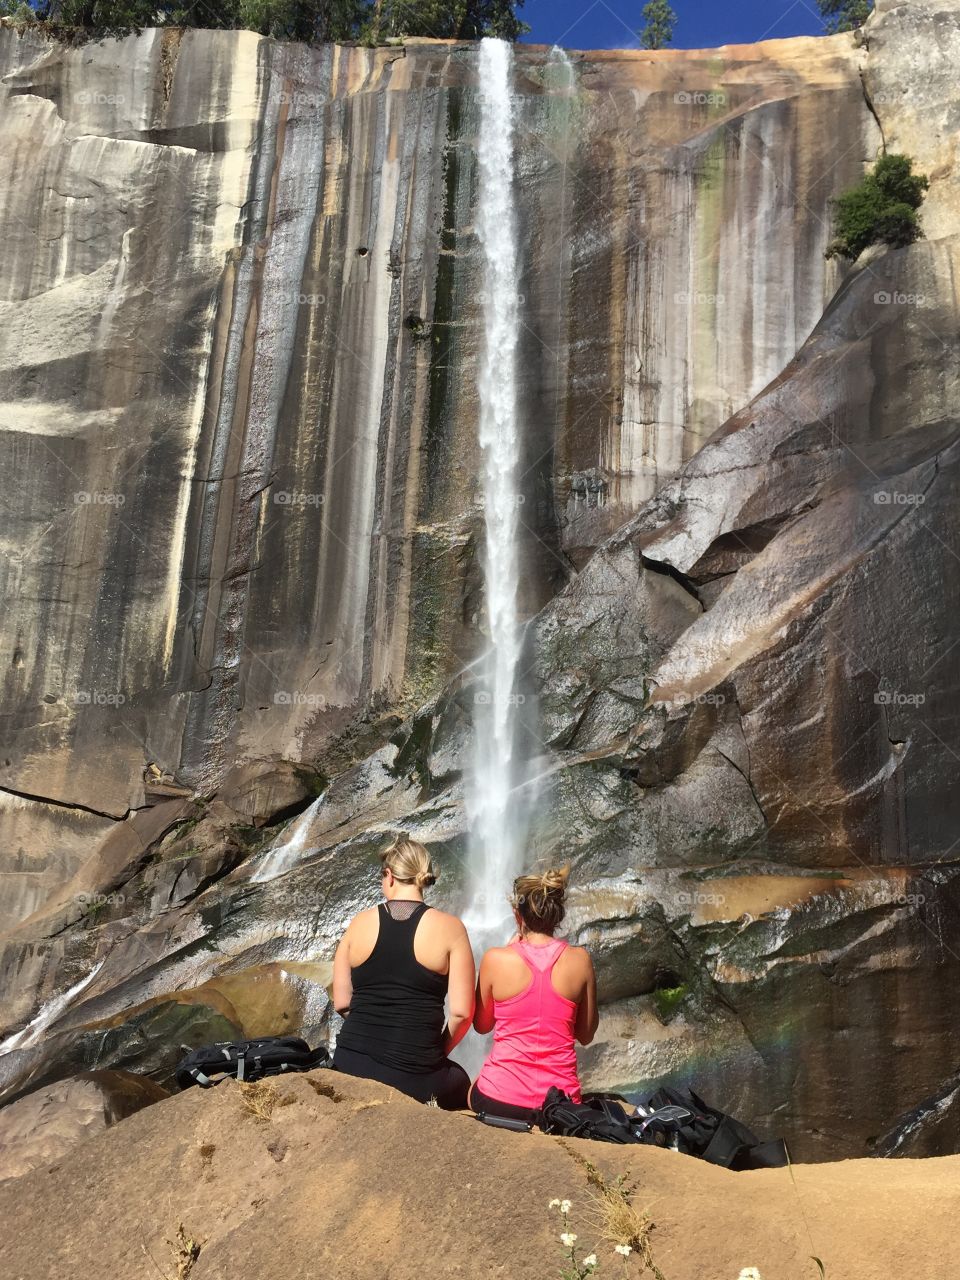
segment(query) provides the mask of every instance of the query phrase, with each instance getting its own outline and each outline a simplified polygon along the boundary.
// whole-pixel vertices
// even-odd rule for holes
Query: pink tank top
[[[538,1108],[551,1086],[557,1086],[576,1102],[582,1101],[574,1041],[577,1003],[560,995],[552,986],[552,970],[568,944],[563,939],[551,944],[536,946],[520,941],[510,946],[526,963],[532,974],[531,984],[518,995],[494,1003],[495,1025],[493,1047],[477,1079],[478,1088],[490,1098],[522,1107]]]

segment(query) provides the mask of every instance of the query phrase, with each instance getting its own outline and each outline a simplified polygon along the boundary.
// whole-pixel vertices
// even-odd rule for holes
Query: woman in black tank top
[[[473,960],[465,930],[450,917],[452,942],[448,959],[449,973],[438,973],[422,964],[415,955],[415,937],[425,915],[432,909],[423,902],[421,889],[435,880],[427,849],[402,837],[383,856],[383,883],[387,901],[377,908],[376,939],[371,952],[359,963],[350,963],[351,935],[362,935],[361,950],[368,948],[371,933],[369,912],[353,920],[339,946],[334,968],[334,1000],[345,1019],[337,1041],[333,1067],[346,1073],[386,1083],[421,1101],[435,1100],[444,1109],[466,1108],[469,1076],[445,1055],[466,1033],[472,1020]],[[445,1031],[443,1007],[453,973],[457,997],[452,996],[450,1022]],[[464,1003],[469,990],[469,1010],[454,1007]]]

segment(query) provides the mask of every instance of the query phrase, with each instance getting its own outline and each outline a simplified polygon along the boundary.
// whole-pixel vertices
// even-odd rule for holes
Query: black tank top
[[[448,987],[448,976],[435,973],[421,964],[414,955],[414,935],[428,904],[420,903],[406,920],[393,919],[385,903],[379,906],[379,934],[371,956],[351,970],[353,992],[348,1015],[338,1037],[338,1046],[364,1054],[386,1066],[414,1073],[434,1072],[443,1062],[442,1037],[444,1022],[444,1001]]]

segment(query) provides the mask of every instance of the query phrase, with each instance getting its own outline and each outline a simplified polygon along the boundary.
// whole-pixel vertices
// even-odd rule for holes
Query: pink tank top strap
[[[568,945],[564,939],[556,939],[552,944],[534,945],[521,941],[510,944],[513,948],[536,974],[544,975],[551,972],[556,962]]]

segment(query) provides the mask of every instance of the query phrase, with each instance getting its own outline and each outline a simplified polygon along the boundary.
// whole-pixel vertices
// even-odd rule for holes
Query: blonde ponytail
[[[437,878],[428,850],[424,845],[412,839],[405,833],[399,833],[391,846],[382,852],[380,856],[383,867],[389,870],[400,883],[415,885],[421,891],[435,883]]]

